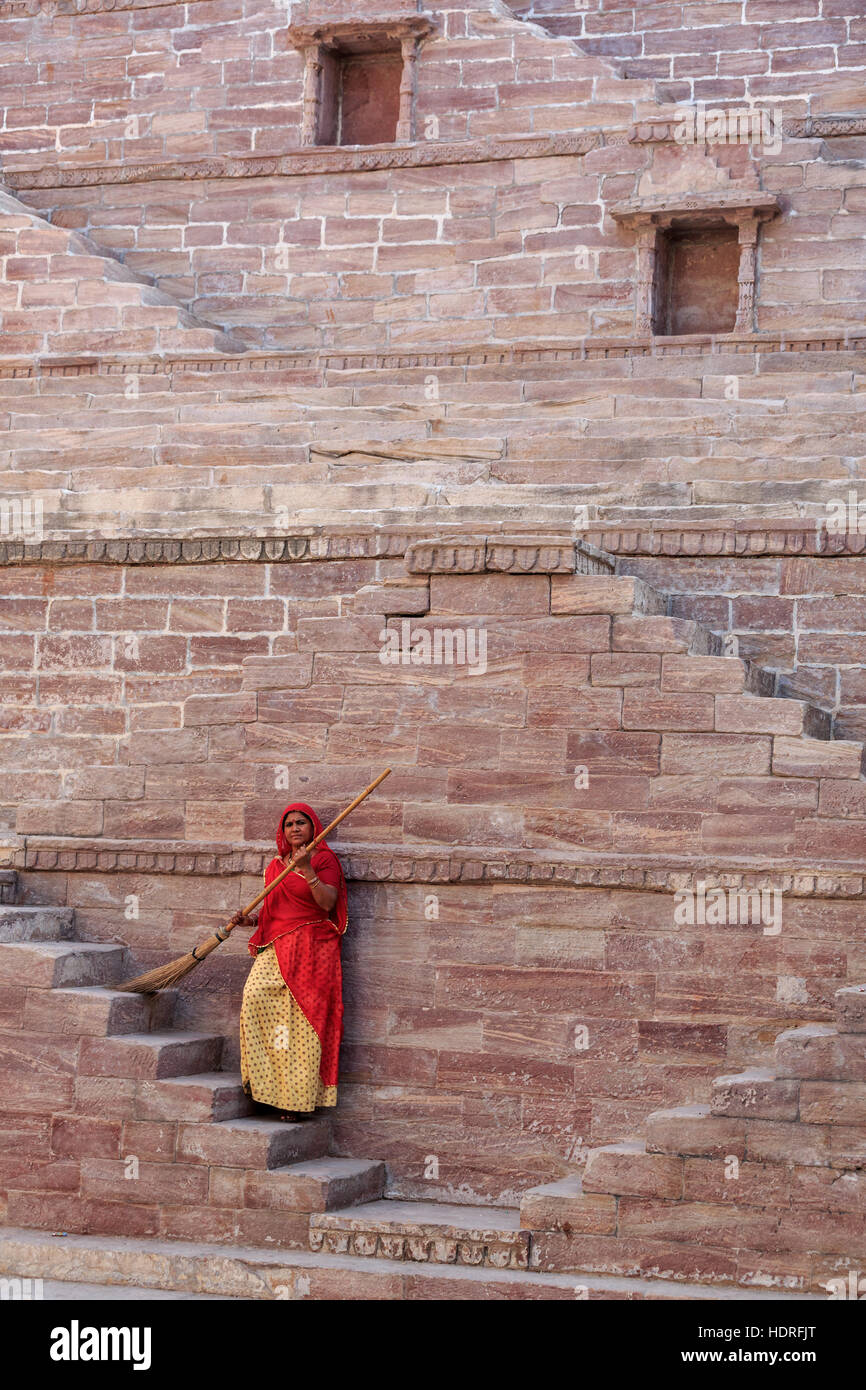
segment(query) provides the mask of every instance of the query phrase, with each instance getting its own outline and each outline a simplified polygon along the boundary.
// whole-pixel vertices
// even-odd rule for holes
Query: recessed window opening
[[[671,229],[659,233],[657,248],[657,272],[653,331],[658,335],[677,335],[733,332],[737,317],[740,252],[737,228],[732,225],[696,229]]]

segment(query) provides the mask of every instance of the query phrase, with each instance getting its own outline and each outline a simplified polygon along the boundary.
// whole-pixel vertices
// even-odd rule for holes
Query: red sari
[[[273,942],[282,978],[321,1043],[320,1080],[329,1087],[337,1084],[343,1018],[341,959],[340,940],[348,924],[347,891],[339,860],[323,840],[311,856],[312,867],[322,882],[337,888],[337,901],[330,914],[318,906],[302,874],[293,871],[262,901],[257,927],[248,944],[251,956]],[[288,857],[291,851],[282,828],[287,814],[299,810],[311,820],[316,836],[324,829],[316,813],[306,803],[293,803],[285,809],[275,838],[280,856]],[[271,882],[286,867],[280,858],[274,858],[265,872],[265,884]]]

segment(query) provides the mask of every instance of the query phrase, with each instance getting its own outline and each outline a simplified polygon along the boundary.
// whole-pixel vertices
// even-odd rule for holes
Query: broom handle
[[[293,869],[299,858],[309,853],[334,830],[337,825],[347,816],[390,774],[391,769],[387,768],[357,797],[318,835],[307,845],[293,857],[283,871],[268,884],[243,910],[242,915],[247,917],[254,909]],[[221,929],[227,934],[234,929],[230,924]]]

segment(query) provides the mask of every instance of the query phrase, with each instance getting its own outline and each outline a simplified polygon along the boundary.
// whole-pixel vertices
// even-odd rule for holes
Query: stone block
[[[649,1152],[640,1143],[623,1143],[590,1150],[582,1180],[584,1192],[676,1199],[683,1195],[683,1161],[680,1157]]]
[[[713,1082],[711,1110],[714,1115],[775,1120],[797,1120],[800,1082],[792,1080],[777,1080],[772,1072],[753,1068],[737,1075],[717,1077]]]

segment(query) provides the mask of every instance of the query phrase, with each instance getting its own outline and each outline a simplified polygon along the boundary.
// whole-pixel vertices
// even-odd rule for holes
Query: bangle
[[[306,880],[310,886],[321,883],[319,877],[315,876],[311,879]]]

